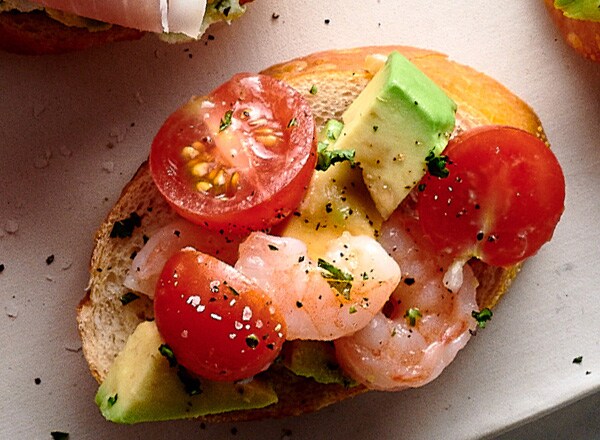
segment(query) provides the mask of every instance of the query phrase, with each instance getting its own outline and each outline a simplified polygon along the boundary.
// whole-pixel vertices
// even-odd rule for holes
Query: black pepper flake
[[[304,256],[300,256],[298,259],[299,264],[300,263],[303,262],[305,258]]]
[[[583,356],[579,356],[575,358],[574,358],[572,362],[575,364],[581,364],[583,359]]]
[[[479,231],[476,237],[478,241],[479,241],[483,240],[484,236],[484,233],[480,231],[480,233]]]
[[[69,433],[60,431],[53,431],[50,433],[53,440],[67,440],[69,437]]]
[[[303,307],[303,303],[299,301],[296,301],[296,305],[298,308],[302,308]]]
[[[232,427],[231,429],[231,433],[232,435],[236,435],[238,433],[238,429],[236,427]]]
[[[330,24],[330,19],[325,19],[324,22],[326,25]]]
[[[215,40],[215,36],[211,34],[210,33],[207,37],[208,40],[211,41]]]
[[[5,266],[4,264],[0,264],[0,273],[1,273],[5,270]]]
[[[254,349],[258,346],[259,342],[259,340],[257,336],[253,334],[252,334],[248,336],[247,336],[245,340],[248,347],[252,349]]]
[[[55,259],[55,257],[53,254],[49,256],[46,259],[46,264],[49,265],[53,263]]]
[[[332,203],[331,202],[326,204],[325,209],[327,213],[331,213],[333,211],[332,207]]]
[[[277,246],[270,244],[268,244],[268,248],[272,251],[277,251],[279,250]]]
[[[414,284],[415,283],[415,279],[411,277],[408,277],[404,279],[404,283],[408,286],[410,286]]]
[[[120,302],[123,304],[121,305],[126,305],[140,298],[139,297],[139,296],[131,291],[124,294],[124,295],[120,297]]]
[[[273,12],[271,17],[274,21],[275,20],[279,19],[280,15],[280,14]]]
[[[141,226],[141,218],[136,212],[132,212],[129,217],[115,222],[112,229],[110,233],[110,238],[127,238],[131,236],[135,228]]]
[[[137,255],[137,251],[133,251],[130,256],[131,261],[132,260],[135,259]]]
[[[39,378],[36,378],[35,377],[34,382],[36,385],[40,385],[41,383],[41,378],[37,377]]]

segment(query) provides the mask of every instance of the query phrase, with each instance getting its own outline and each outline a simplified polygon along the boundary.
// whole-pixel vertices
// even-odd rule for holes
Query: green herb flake
[[[318,91],[317,86],[313,84],[309,91],[310,94],[312,95],[316,95]]]
[[[472,311],[472,316],[477,322],[478,327],[483,328],[485,328],[487,321],[491,320],[491,319],[493,315],[492,311],[488,308],[487,307],[479,311]]]
[[[248,347],[252,349],[255,349],[259,344],[259,338],[254,334],[250,334],[252,335],[248,335],[245,340]]]
[[[287,127],[288,128],[294,127],[298,125],[297,119],[294,117],[288,122]]]
[[[118,393],[113,396],[109,396],[107,402],[109,407],[112,407],[117,402],[118,398]]]
[[[418,308],[409,308],[406,312],[404,316],[407,320],[409,324],[409,325],[414,327],[416,324],[417,319],[421,318],[423,316]]]
[[[166,344],[161,344],[159,348],[158,349],[159,353],[167,359],[170,367],[174,367],[177,366],[177,361],[173,352],[171,348]]]
[[[186,393],[191,396],[198,395],[202,393],[201,384],[199,379],[191,374],[189,371],[182,366],[178,367],[177,375],[184,387]]]
[[[232,120],[233,110],[228,110],[224,115],[220,122],[219,128],[219,132],[221,132],[228,128],[231,124]]]
[[[110,238],[127,238],[131,237],[135,228],[141,226],[141,218],[136,212],[132,212],[129,217],[125,218],[126,219],[116,221],[113,225],[112,229],[110,233]]]
[[[575,358],[574,358],[572,362],[575,364],[581,364],[583,360],[583,356],[579,356]]]
[[[329,285],[340,293],[345,299],[350,300],[350,293],[352,286],[353,276],[350,274],[336,267],[332,264],[323,259],[319,258],[318,261],[318,267],[324,270],[321,274],[327,281]]]
[[[272,251],[277,251],[279,250],[277,246],[270,244],[268,244],[268,248]]]
[[[121,301],[122,305],[126,305],[138,299],[139,299],[139,295],[138,295],[133,292],[127,292],[127,293],[120,297],[120,303]]]
[[[449,171],[446,166],[448,162],[447,156],[436,156],[433,150],[429,152],[426,158],[427,169],[431,175],[436,177],[445,178],[449,176]]]
[[[316,171],[324,171],[334,164],[346,161],[351,162],[349,163],[354,164],[354,159],[356,153],[354,149],[348,150],[349,149],[339,150],[329,150],[327,144],[323,142],[319,142],[317,149],[317,158]]]
[[[53,431],[50,433],[53,440],[67,440],[69,437],[69,433],[60,431]]]
[[[349,314],[352,314],[357,313],[357,310],[355,306],[351,306],[349,309]]]

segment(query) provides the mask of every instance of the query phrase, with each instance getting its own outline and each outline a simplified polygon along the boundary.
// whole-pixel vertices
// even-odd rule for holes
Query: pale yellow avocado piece
[[[344,128],[333,148],[338,149],[354,149],[356,153],[355,160],[362,170],[363,180],[382,218],[386,220],[423,176],[427,168],[426,158],[431,151],[437,156],[443,151],[454,128],[456,105],[437,85],[407,59],[397,52],[392,52],[383,66],[342,116]]]
[[[334,240],[340,236],[346,231],[354,235],[365,235],[375,238],[382,224],[382,219],[363,181],[360,168],[353,166],[348,162],[341,162],[331,166],[325,171],[316,171],[313,175],[304,198],[294,215],[291,216],[273,232],[277,235],[293,237],[306,243],[308,250],[308,256],[315,260],[324,255],[330,241]],[[318,142],[328,142],[328,148],[336,148],[335,144],[341,124],[333,120],[327,123],[318,134]],[[326,139],[334,126],[336,133],[334,138]]]
[[[154,322],[142,322],[129,338],[122,352],[117,356],[96,396],[96,402],[105,418],[111,421],[121,423],[133,423],[188,418],[231,411],[264,407],[277,402],[277,395],[269,384],[256,379],[244,383],[220,382],[200,380],[201,393],[192,396],[187,393],[182,382],[177,375],[177,367],[170,367],[168,361],[158,350],[163,341]]]

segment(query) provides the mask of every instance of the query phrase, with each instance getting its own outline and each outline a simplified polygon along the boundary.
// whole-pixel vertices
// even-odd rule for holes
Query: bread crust
[[[555,8],[554,4],[554,0],[545,0],[545,4],[554,22],[560,31],[568,45],[585,58],[596,62],[600,62],[600,22],[596,22],[587,20],[579,20],[566,17],[560,9]]]
[[[25,55],[40,55],[65,53],[87,49],[114,42],[140,39],[146,32],[114,25],[110,29],[99,31],[90,31],[85,28],[69,27],[49,17],[42,11],[36,11],[25,13],[9,11],[0,13],[0,49],[8,52]]]
[[[387,54],[393,50],[401,52],[444,89],[457,104],[458,130],[478,125],[499,124],[514,126],[529,131],[545,141],[545,136],[538,117],[528,105],[499,83],[469,67],[451,61],[445,55],[431,51],[402,46],[366,47],[349,50],[320,52],[279,64],[266,69],[263,73],[279,78],[303,93],[312,106],[316,122],[319,126],[328,118],[339,116],[371,78],[371,74],[363,68],[365,57],[370,54]],[[143,164],[130,182],[96,234],[96,245],[91,259],[90,278],[86,296],[79,306],[77,320],[83,343],[83,351],[93,375],[99,382],[103,380],[114,358],[138,322],[152,316],[152,303],[144,297],[124,308],[118,302],[119,292],[117,288],[128,268],[129,255],[143,246],[143,236],[176,217],[153,186],[147,164]],[[324,385],[295,376],[282,367],[274,367],[266,373],[278,394],[280,402],[266,408],[248,411],[239,411],[205,417],[201,419],[210,422],[238,421],[289,416],[315,411],[331,404],[367,391],[363,386],[348,388],[338,385]],[[479,261],[471,261],[480,284],[477,300],[480,307],[493,307],[506,291],[521,265],[506,268],[491,267]],[[141,217],[141,224],[129,239],[110,239],[110,232],[114,223],[130,215],[134,211]],[[107,326],[113,332],[109,342],[105,341]],[[312,85],[317,85],[319,92],[313,96],[309,91]],[[342,86],[343,90],[330,89]]]

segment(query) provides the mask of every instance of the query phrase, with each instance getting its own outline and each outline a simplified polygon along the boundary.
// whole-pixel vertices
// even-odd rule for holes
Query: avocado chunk
[[[346,386],[355,386],[356,382],[344,375],[337,361],[333,344],[329,342],[306,340],[288,341],[284,346],[284,350],[283,365],[298,376],[310,378],[319,383],[328,384],[338,384]]]
[[[352,161],[340,155],[323,171],[318,171],[314,173],[304,198],[296,212],[274,228],[273,234],[297,238],[307,244],[308,256],[315,260],[324,254],[330,241],[334,240],[346,231],[354,235],[364,235],[376,237],[383,221],[364,183],[360,168],[352,165]],[[322,128],[317,137],[319,148],[331,151],[341,151],[334,146],[343,128],[343,124],[335,120],[329,120]]]
[[[96,402],[105,418],[114,422],[130,424],[139,422],[189,418],[237,410],[259,408],[278,402],[277,396],[270,385],[255,378],[241,383],[217,382],[200,379],[198,394],[191,395],[178,375],[178,368],[170,366],[169,360],[158,351],[163,342],[154,322],[142,322],[129,338],[122,352],[117,356],[96,396]]]
[[[600,22],[600,2],[597,0],[555,0],[554,4],[555,8],[560,9],[566,17],[573,19],[595,21]]]
[[[388,218],[400,203],[425,174],[427,156],[432,152],[436,157],[443,151],[454,128],[456,105],[437,85],[407,59],[397,52],[391,52],[381,70],[377,72],[365,88],[343,114],[344,129],[333,147],[337,149],[355,150],[355,161],[361,167],[363,179],[379,212],[384,219]]]

